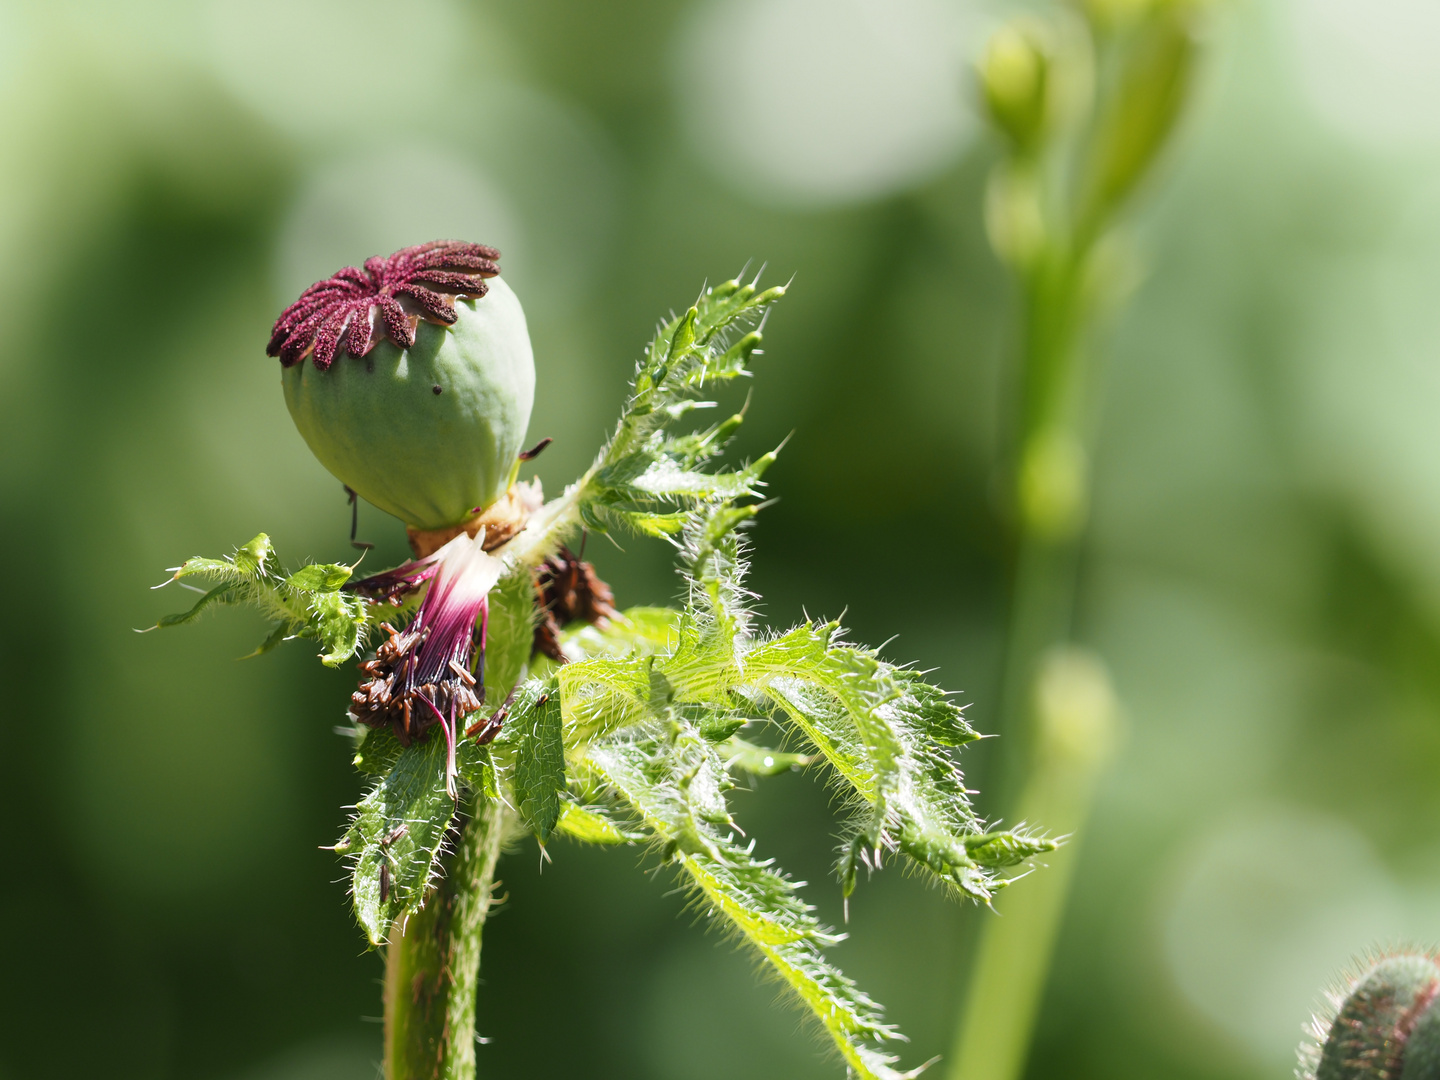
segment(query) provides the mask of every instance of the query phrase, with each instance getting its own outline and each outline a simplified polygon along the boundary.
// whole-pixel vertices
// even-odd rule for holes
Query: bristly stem
[[[476,1069],[476,995],[484,923],[493,902],[494,876],[506,828],[508,811],[501,802],[480,795],[476,800],[430,898],[421,910],[396,929],[388,946],[385,989],[384,1057],[386,1080],[473,1080]]]

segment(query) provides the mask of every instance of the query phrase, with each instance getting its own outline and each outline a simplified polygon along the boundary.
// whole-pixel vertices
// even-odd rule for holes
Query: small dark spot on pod
[[[433,393],[438,396],[443,392],[440,384],[434,384],[432,388]]]

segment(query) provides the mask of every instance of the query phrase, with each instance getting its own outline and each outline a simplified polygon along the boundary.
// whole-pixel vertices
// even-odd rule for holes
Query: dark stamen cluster
[[[435,241],[365,260],[363,269],[348,267],[306,289],[275,323],[266,354],[279,357],[283,366],[290,367],[312,353],[316,369],[327,370],[343,345],[352,357],[364,357],[378,342],[376,312],[386,334],[400,349],[414,346],[419,319],[443,325],[453,324],[457,317],[453,303],[456,297],[481,298],[488,292],[485,279],[499,274],[498,250],[484,245],[455,241]]]
[[[419,683],[416,678],[420,665],[422,645],[429,634],[429,627],[417,629],[418,619],[403,631],[382,623],[390,636],[379,646],[373,658],[358,665],[366,678],[352,697],[349,713],[353,720],[374,727],[390,727],[402,745],[407,746],[443,719],[465,715],[479,709],[483,703],[476,679],[464,664],[451,659],[442,673],[431,681]]]
[[[582,621],[604,627],[609,619],[619,615],[613,605],[614,598],[610,587],[598,577],[592,565],[583,561],[566,547],[562,546],[558,553],[547,558],[535,573],[535,583],[539,601],[540,617],[534,632],[534,650],[560,662],[565,660],[559,641],[559,630],[575,621]]]

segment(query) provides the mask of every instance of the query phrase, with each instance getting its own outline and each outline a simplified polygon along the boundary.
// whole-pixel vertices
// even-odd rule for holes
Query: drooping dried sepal
[[[1440,972],[1440,957],[1431,952],[1413,951],[1379,957],[1358,974],[1350,976],[1340,990],[1331,994],[1333,1019],[1317,1018],[1310,1029],[1315,1041],[1302,1047],[1300,1076],[1305,1080],[1440,1080]]]
[[[375,256],[366,260],[363,269],[347,267],[307,288],[277,319],[266,352],[289,368],[311,354],[317,370],[328,370],[342,347],[353,357],[364,357],[384,334],[401,349],[414,346],[419,319],[448,326],[456,321],[454,302],[457,297],[481,298],[488,292],[485,279],[499,275],[499,251],[485,245],[450,240],[436,241],[402,249],[387,257]]]
[[[533,640],[533,650],[561,663],[566,659],[560,644],[560,630],[578,620],[604,629],[617,614],[611,589],[596,573],[593,566],[562,545],[557,553],[548,557],[534,573],[539,613]]]

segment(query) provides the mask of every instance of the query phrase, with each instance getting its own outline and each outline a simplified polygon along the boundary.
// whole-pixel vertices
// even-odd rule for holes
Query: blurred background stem
[[[1027,347],[1022,355],[1024,395],[1014,496],[1019,514],[1016,566],[1004,664],[999,729],[1007,738],[999,789],[1010,820],[1040,822],[1054,834],[1070,836],[1066,846],[1047,859],[1048,867],[999,901],[1001,916],[984,920],[971,966],[949,1072],[952,1080],[1010,1080],[1021,1075],[1079,852],[1075,836],[1088,815],[1095,788],[1114,739],[1116,712],[1107,672],[1098,657],[1070,646],[1083,524],[1089,500],[1088,452],[1084,421],[1090,390],[1078,339],[1084,320],[1078,309],[1075,266],[1068,259],[1056,282],[1027,283]]]
[[[1009,151],[992,173],[986,208],[987,227],[996,252],[1015,269],[1021,292],[1021,345],[1017,363],[1017,413],[1010,492],[1016,554],[997,726],[1004,739],[996,805],[1008,820],[1041,822],[1055,833],[1072,837],[1044,871],[997,903],[1003,917],[984,920],[968,977],[949,1070],[951,1080],[1010,1080],[1021,1075],[1079,855],[1077,839],[1115,739],[1118,712],[1106,667],[1098,656],[1072,646],[1081,549],[1091,497],[1091,450],[1095,435],[1099,368],[1088,339],[1102,314],[1118,305],[1131,277],[1116,220],[1172,132],[1193,82],[1198,6],[1181,0],[1085,0],[1078,18],[1066,7],[1046,18],[1024,15],[995,33],[980,64],[981,85],[992,122]]]
[[[386,1080],[474,1080],[476,1065],[476,994],[484,923],[492,903],[495,870],[505,833],[504,804],[480,795],[462,829],[441,877],[425,907],[402,927],[397,926],[388,948],[385,985],[384,1056]]]
[[[1089,499],[1088,452],[1079,421],[1087,389],[1080,378],[1080,325],[1074,260],[1060,257],[1057,267],[1044,266],[1026,278],[1024,305],[1025,339],[1019,362],[1021,397],[1012,497],[1017,523],[1015,570],[1001,686],[999,730],[1005,734],[1004,772],[996,789],[1001,806],[1015,798],[1026,775],[1031,740],[1030,693],[1042,655],[1070,637],[1078,568],[1079,542]]]
[[[1033,767],[1017,805],[1024,820],[1043,821],[1058,833],[1071,835],[1068,845],[1047,858],[1048,867],[1005,896],[1002,916],[987,920],[978,946],[949,1074],[953,1078],[1001,1078],[1021,1075],[1079,852],[1076,836],[1087,818],[1097,784],[1114,743],[1117,710],[1106,669],[1093,653],[1062,645],[1044,656],[1032,699],[1038,727]]]

